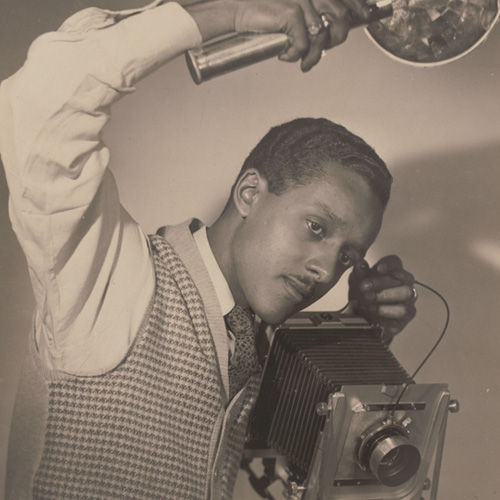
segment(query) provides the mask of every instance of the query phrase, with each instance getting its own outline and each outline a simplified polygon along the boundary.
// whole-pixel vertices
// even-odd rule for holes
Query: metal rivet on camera
[[[454,399],[452,400],[450,400],[448,408],[451,413],[458,413],[460,410],[460,405],[458,400]]]
[[[410,417],[408,417],[404,419],[401,423],[402,426],[406,428],[407,427],[411,424],[412,420]]]
[[[316,409],[316,413],[320,416],[327,416],[328,414],[331,410],[331,408],[328,404],[324,402],[321,402],[317,404]]]

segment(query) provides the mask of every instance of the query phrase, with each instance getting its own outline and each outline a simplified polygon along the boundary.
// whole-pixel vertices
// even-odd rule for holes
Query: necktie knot
[[[254,312],[249,308],[237,305],[225,316],[225,320],[228,327],[235,336],[254,334]]]

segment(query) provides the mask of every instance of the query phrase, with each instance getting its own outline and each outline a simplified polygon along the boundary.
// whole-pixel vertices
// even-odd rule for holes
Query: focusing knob
[[[449,411],[452,413],[458,413],[460,410],[460,405],[458,400],[454,399],[449,401]]]

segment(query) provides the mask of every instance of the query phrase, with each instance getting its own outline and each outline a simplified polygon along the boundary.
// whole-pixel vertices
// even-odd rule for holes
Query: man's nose
[[[309,258],[306,265],[307,270],[312,274],[313,278],[317,283],[328,284],[332,282],[336,274],[339,258],[338,252],[333,251],[326,251]]]

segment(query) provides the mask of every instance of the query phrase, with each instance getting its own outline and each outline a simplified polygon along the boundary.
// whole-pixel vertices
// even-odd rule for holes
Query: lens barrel
[[[359,461],[362,468],[369,471],[383,484],[387,486],[398,486],[405,483],[413,477],[420,467],[421,457],[419,450],[413,445],[409,441],[404,431],[398,426],[393,426],[385,426],[371,433],[363,439],[359,452]]]

